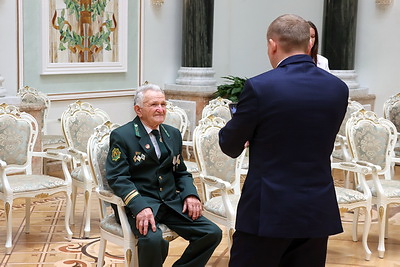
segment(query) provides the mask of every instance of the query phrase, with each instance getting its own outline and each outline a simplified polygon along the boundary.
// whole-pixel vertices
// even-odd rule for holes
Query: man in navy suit
[[[245,146],[249,146],[249,169],[243,188],[237,211],[236,230],[233,239],[230,262],[230,267],[257,266],[316,267],[325,266],[328,236],[343,232],[330,165],[330,156],[333,149],[335,137],[345,114],[348,100],[348,88],[345,83],[331,74],[317,67],[308,53],[310,46],[310,34],[308,22],[296,15],[283,15],[273,21],[267,30],[268,56],[274,69],[247,80],[239,100],[236,113],[220,132],[220,145],[223,152],[232,157],[239,156]]]

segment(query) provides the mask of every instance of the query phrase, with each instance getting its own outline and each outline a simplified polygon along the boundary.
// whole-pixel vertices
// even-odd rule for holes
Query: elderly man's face
[[[158,91],[149,90],[144,93],[143,102],[143,107],[135,106],[135,110],[137,114],[140,118],[144,124],[152,129],[156,129],[160,124],[164,122],[166,114],[166,103],[165,96],[162,92]]]

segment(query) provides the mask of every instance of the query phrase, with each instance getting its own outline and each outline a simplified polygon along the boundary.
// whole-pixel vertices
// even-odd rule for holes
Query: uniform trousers
[[[192,222],[175,211],[163,203],[155,217],[157,228],[156,232],[153,232],[150,227],[146,236],[140,234],[135,226],[135,218],[131,217],[129,220],[134,232],[138,237],[138,258],[140,267],[162,267],[163,263],[168,255],[169,242],[163,239],[161,230],[158,226],[159,223],[163,223],[180,236],[190,243],[180,258],[172,265],[175,267],[204,267],[222,238],[222,231],[218,226],[203,216]]]
[[[236,231],[233,236],[233,244],[231,250],[231,254],[229,263],[229,267],[314,267],[321,267],[325,266],[328,237],[316,238],[278,238],[262,237],[238,231]]]

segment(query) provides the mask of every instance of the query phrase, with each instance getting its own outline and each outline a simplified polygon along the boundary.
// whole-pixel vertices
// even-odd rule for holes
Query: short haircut
[[[148,83],[141,86],[137,89],[136,94],[134,98],[134,105],[139,105],[137,106],[143,107],[143,100],[145,92],[150,90],[154,91],[158,91],[164,94],[165,95],[164,91],[157,85]]]
[[[285,52],[291,52],[294,50],[301,50],[307,52],[310,40],[310,26],[307,21],[299,16],[291,14],[286,14],[281,16],[280,16],[273,21],[268,28],[267,33],[267,40],[272,39],[280,44],[280,45]]]

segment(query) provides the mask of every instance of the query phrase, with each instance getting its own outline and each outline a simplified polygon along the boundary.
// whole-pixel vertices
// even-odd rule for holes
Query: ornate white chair
[[[393,95],[390,98],[384,102],[383,109],[383,117],[391,121],[395,126],[398,134],[397,139],[396,145],[394,149],[395,156],[399,158],[400,158],[400,127],[400,93]],[[394,166],[392,166],[392,171],[394,171]]]
[[[110,132],[119,126],[108,121],[103,124],[95,128],[95,133],[88,139],[87,151],[91,170],[97,183],[96,192],[99,198],[100,204],[100,244],[97,265],[99,267],[103,265],[107,240],[124,248],[125,266],[138,266],[137,251],[137,240],[132,231],[125,212],[125,204],[122,199],[114,195],[108,184],[106,177],[105,163],[109,148],[109,138]],[[176,238],[177,234],[168,229],[165,225],[159,225],[164,232],[163,235],[165,239],[170,241]],[[117,206],[119,217],[121,223],[117,223],[114,213],[111,211],[110,204],[113,204]]]
[[[25,86],[20,88],[18,94],[21,98],[21,103],[37,104],[41,104],[45,106],[43,114],[42,142],[42,146],[44,151],[49,149],[53,149],[64,148],[66,144],[63,135],[50,135],[47,133],[48,115],[51,105],[51,103],[47,95],[32,87]]]
[[[186,113],[185,110],[179,107],[172,104],[172,102],[168,101],[167,102],[167,107],[166,105],[167,112],[166,117],[164,123],[172,126],[180,130],[182,137],[182,141],[185,137],[186,138],[188,126],[189,126],[189,121]],[[189,161],[185,161],[188,171],[194,174],[198,174],[198,168],[197,163]],[[190,158],[190,155],[188,147],[189,146],[193,147],[193,142],[191,141],[183,141],[183,143],[184,147],[185,145],[187,149],[188,160]]]
[[[335,142],[334,150],[332,154],[333,161],[340,162],[346,162],[351,161],[351,156],[349,151],[348,144],[346,136],[346,123],[353,113],[364,108],[363,105],[358,102],[349,99],[347,109],[345,115],[338,132]],[[345,187],[350,189],[350,181],[349,172],[345,172]]]
[[[208,117],[208,116],[212,115],[224,119],[225,123],[231,119],[232,117],[231,112],[229,106],[232,102],[231,100],[219,97],[216,97],[218,98],[209,101],[209,102],[204,108],[202,112],[202,118]],[[241,174],[246,175],[248,171],[249,158],[248,157],[248,149],[246,149],[245,155],[241,164],[240,168],[240,172]]]
[[[238,202],[241,194],[240,181],[240,168],[244,155],[244,151],[239,157],[234,159],[224,154],[219,146],[219,138],[218,134],[220,130],[225,124],[225,119],[211,115],[200,120],[198,125],[195,129],[193,134],[195,157],[200,169],[200,180],[202,185],[204,208],[204,216],[217,223],[222,224],[227,228],[229,240],[229,244],[231,244],[231,238],[235,229],[236,211]]]
[[[68,107],[63,113],[61,119],[62,130],[67,144],[67,151],[73,156],[72,164],[73,169],[71,174],[72,180],[72,201],[73,211],[71,217],[71,223],[74,223],[75,206],[77,193],[77,188],[82,188],[84,192],[84,237],[88,237],[90,233],[90,201],[92,190],[94,186],[93,180],[88,166],[87,157],[87,144],[89,137],[93,134],[94,128],[110,119],[106,112],[98,108],[94,108],[90,103],[86,102],[76,101],[68,106]]]
[[[10,254],[12,249],[12,210],[13,200],[17,198],[25,198],[26,207],[26,221],[25,232],[29,234],[30,228],[30,208],[31,198],[38,197],[46,197],[53,194],[62,192],[66,194],[65,226],[68,239],[72,239],[72,232],[69,226],[69,219],[71,211],[71,178],[67,166],[71,156],[56,153],[44,152],[34,152],[33,149],[38,133],[38,125],[36,120],[29,114],[19,111],[17,107],[11,105],[1,104],[0,107],[0,198],[4,203],[6,214],[6,254]],[[61,160],[65,179],[44,175],[32,174],[32,157],[43,157]]]
[[[231,113],[229,108],[229,104],[233,102],[228,99],[226,99],[219,97],[218,96],[217,98],[210,100],[208,104],[203,108],[202,114],[202,118],[206,118],[210,115],[214,115],[215,117],[219,117],[225,120],[225,122],[229,121],[231,118]]]
[[[332,155],[334,159],[337,159],[341,161],[350,161],[351,159],[350,153],[348,149],[348,143],[346,137],[346,123],[353,113],[362,109],[364,109],[363,105],[360,103],[349,99],[348,102],[347,110],[346,111],[345,116],[339,129],[335,142],[335,149]]]
[[[377,205],[379,217],[379,243],[378,247],[379,257],[383,258],[385,249],[384,246],[384,239],[387,234],[387,210],[390,204],[400,203],[400,181],[396,180],[392,180],[391,167],[393,162],[399,162],[399,159],[394,157],[394,149],[397,137],[397,132],[395,126],[389,120],[382,118],[378,118],[374,112],[370,111],[360,110],[353,114],[346,124],[346,134],[353,161],[363,161],[368,163],[370,167],[376,168],[378,175],[384,179],[372,176],[373,180],[368,180],[367,183],[371,190],[373,203]],[[359,185],[356,189],[362,192],[363,190]]]
[[[342,162],[340,163],[331,163],[332,169],[339,169],[348,172],[358,174],[354,176],[357,180],[357,184],[362,188],[362,192],[344,187],[335,186],[336,196],[339,207],[342,213],[354,210],[352,236],[353,241],[358,241],[357,232],[359,215],[360,207],[365,210],[364,216],[365,215],[362,239],[362,244],[365,251],[365,259],[370,261],[371,253],[367,243],[371,222],[372,194],[367,184],[365,176],[368,175],[372,175],[377,176],[377,170],[368,166],[368,163],[360,162],[357,163],[353,162]]]

